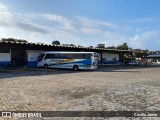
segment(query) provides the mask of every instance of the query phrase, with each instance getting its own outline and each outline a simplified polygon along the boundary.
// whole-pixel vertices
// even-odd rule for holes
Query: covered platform
[[[17,66],[22,66],[35,67],[36,65],[36,58],[33,58],[34,55],[38,55],[40,53],[44,51],[72,51],[81,52],[79,51],[88,52],[97,52],[99,57],[98,60],[99,64],[114,64],[123,63],[123,60],[124,54],[132,54],[132,51],[128,50],[109,49],[101,48],[80,47],[72,46],[53,45],[42,44],[17,42],[4,42],[0,41],[0,64],[1,66],[6,65],[14,64]]]

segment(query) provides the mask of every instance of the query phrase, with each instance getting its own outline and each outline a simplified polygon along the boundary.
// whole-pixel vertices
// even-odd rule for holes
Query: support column
[[[102,55],[102,51],[101,53],[101,64],[103,60],[102,59],[103,58]]]
[[[124,62],[123,58],[123,54],[125,53],[121,52],[119,54],[120,60],[118,61],[123,63]]]
[[[12,61],[11,60],[12,48],[10,46],[10,64]]]

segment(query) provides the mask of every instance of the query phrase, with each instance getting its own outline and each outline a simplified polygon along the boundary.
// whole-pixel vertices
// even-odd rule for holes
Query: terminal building
[[[153,55],[149,55],[147,56],[148,62],[155,63],[160,63],[160,54],[155,54]]]
[[[87,52],[97,52],[98,54],[98,63],[101,64],[119,64],[120,62],[123,63],[123,60],[124,54],[132,54],[132,51],[126,50],[111,49],[99,48],[81,47],[72,46],[54,45],[48,45],[31,43],[15,42],[4,42],[0,41],[0,67],[4,66],[8,66],[13,64],[13,60],[16,66],[36,67],[37,63],[37,59],[39,54],[45,51],[67,51],[82,52],[80,51]]]

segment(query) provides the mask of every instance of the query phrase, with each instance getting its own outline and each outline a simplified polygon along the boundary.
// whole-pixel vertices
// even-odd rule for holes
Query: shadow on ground
[[[0,79],[7,78],[18,77],[35,76],[47,75],[62,74],[68,74],[88,72],[90,73],[91,72],[131,72],[136,73],[134,72],[138,72],[142,71],[140,69],[156,68],[160,67],[160,65],[151,65],[145,66],[143,65],[135,66],[119,65],[115,66],[105,65],[101,65],[95,70],[83,70],[75,71],[68,69],[47,69],[31,68],[12,68],[0,69]]]

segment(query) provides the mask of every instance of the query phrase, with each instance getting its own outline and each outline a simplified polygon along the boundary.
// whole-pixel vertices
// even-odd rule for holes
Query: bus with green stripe
[[[96,69],[97,67],[98,60],[98,56],[96,52],[45,52],[43,53],[42,53],[38,56],[37,67],[50,68],[64,68],[76,70],[83,69]]]

